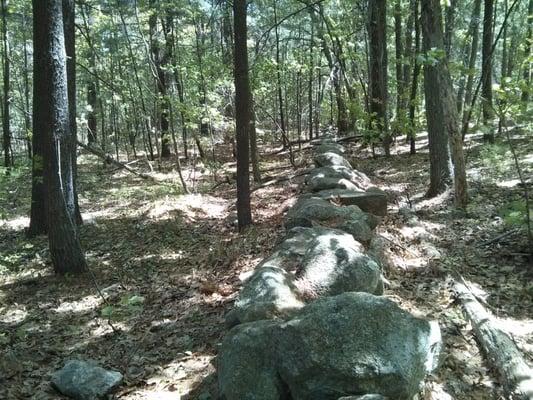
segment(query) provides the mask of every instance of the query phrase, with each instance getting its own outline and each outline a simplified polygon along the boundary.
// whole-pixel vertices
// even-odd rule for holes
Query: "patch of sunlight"
[[[95,224],[98,222],[96,220],[100,218],[105,219],[113,217],[116,215],[116,209],[109,207],[110,208],[105,208],[100,210],[83,212],[82,216],[84,223]]]
[[[90,295],[76,301],[65,301],[61,302],[58,306],[53,309],[56,313],[79,313],[89,311],[97,307],[101,304],[102,300],[99,296],[94,295]]]
[[[173,213],[178,212],[182,213],[189,218],[210,218],[219,219],[224,218],[228,204],[226,200],[208,195],[196,194],[187,194],[176,198],[157,201],[150,205],[150,210],[148,213],[149,218],[158,219],[168,219]]]
[[[142,261],[159,260],[167,261],[171,261],[180,260],[186,257],[184,251],[180,250],[176,252],[160,253],[156,255],[152,254],[148,254],[143,256],[137,257],[133,257],[131,260],[138,263]]]
[[[454,399],[450,394],[446,392],[443,383],[435,382],[431,382],[426,385],[425,395],[422,397],[426,400],[452,400]]]
[[[408,226],[404,226],[400,229],[400,233],[407,239],[412,240],[418,239],[433,240],[437,239],[435,235],[428,231],[425,227],[421,226],[413,226],[415,227]]]
[[[2,323],[14,325],[21,323],[27,317],[28,313],[24,305],[18,305],[16,304],[11,307],[6,309],[7,308],[0,308],[0,322]]]
[[[520,180],[518,179],[509,179],[511,180],[500,181],[496,183],[497,186],[503,188],[511,188],[516,186],[520,184]]]
[[[25,228],[29,226],[29,217],[25,216],[21,216],[8,220],[6,220],[0,219],[0,227],[7,227],[8,229],[15,230],[20,230]]]
[[[498,326],[503,330],[508,332],[513,335],[524,337],[532,337],[533,333],[533,320],[519,320],[508,318],[498,318],[494,320]]]
[[[526,163],[533,164],[533,153],[529,153],[531,154],[527,154],[521,161],[521,163]]]
[[[422,200],[418,203],[418,207],[421,208],[427,207],[430,208],[436,207],[444,204],[451,195],[451,189],[449,189],[444,192],[432,198],[424,199],[426,198],[420,199]]]

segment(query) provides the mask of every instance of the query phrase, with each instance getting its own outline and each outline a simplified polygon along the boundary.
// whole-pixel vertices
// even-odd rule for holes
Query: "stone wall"
[[[366,175],[353,169],[344,156],[344,148],[330,136],[314,141],[314,168],[305,179],[304,192],[287,214],[285,220],[286,235],[269,257],[262,261],[243,285],[233,309],[226,315],[226,324],[230,329],[221,346],[218,359],[218,377],[221,397],[227,400],[282,400],[335,400],[343,398],[402,399],[410,399],[417,394],[426,375],[436,368],[441,345],[440,331],[437,324],[411,315],[383,296],[382,266],[367,251],[376,227],[387,211],[387,195],[373,186]]]

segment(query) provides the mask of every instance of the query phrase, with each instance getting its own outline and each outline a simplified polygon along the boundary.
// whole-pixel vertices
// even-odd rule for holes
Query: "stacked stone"
[[[219,395],[227,400],[275,400],[286,399],[299,400],[355,398],[392,399],[411,399],[419,390],[426,375],[436,367],[441,344],[438,324],[411,315],[383,296],[383,283],[380,264],[365,250],[373,236],[373,232],[387,208],[386,194],[372,187],[367,176],[353,169],[344,156],[344,148],[331,137],[324,137],[314,143],[315,168],[305,180],[305,192],[287,214],[285,221],[286,235],[270,256],[261,262],[243,286],[234,307],[226,316],[226,325],[231,329],[221,345],[218,361]]]

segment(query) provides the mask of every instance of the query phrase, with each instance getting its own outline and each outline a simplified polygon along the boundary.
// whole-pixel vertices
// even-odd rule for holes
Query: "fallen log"
[[[120,162],[116,160],[110,155],[106,153],[103,149],[98,148],[94,146],[87,145],[79,141],[78,140],[78,145],[87,151],[91,153],[104,160],[106,163],[115,165],[119,168],[124,169],[131,173],[144,179],[151,180],[155,180],[152,176],[142,173],[138,172],[126,164]]]
[[[466,318],[470,321],[475,335],[492,366],[497,370],[500,375],[506,395],[511,399],[529,400],[533,399],[533,370],[525,361],[522,354],[511,337],[497,326],[492,315],[476,298],[464,280],[461,282],[455,282],[453,288],[457,299],[462,306]]]

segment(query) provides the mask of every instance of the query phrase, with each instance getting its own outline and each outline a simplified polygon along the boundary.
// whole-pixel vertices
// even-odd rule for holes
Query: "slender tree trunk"
[[[492,66],[493,64],[492,59],[493,29],[494,0],[484,0],[483,34],[482,49],[482,93],[483,121],[486,126],[492,119],[494,114],[492,100]],[[494,135],[491,128],[489,126],[489,132],[484,135],[485,139],[490,142],[494,142]]]
[[[68,208],[72,213],[73,220],[78,224],[83,223],[79,206],[77,188],[77,122],[76,117],[77,113],[76,104],[76,57],[75,34],[75,5],[74,0],[62,0],[62,7],[64,34],[65,48],[67,60],[66,63],[67,72],[69,129],[69,134],[67,144],[69,149],[68,154],[62,157],[63,184],[65,187],[65,192]]]
[[[31,128],[31,120],[30,97],[29,92],[30,88],[29,83],[29,64],[28,60],[27,39],[27,31],[23,28],[23,47],[24,69],[23,73],[24,89],[24,125],[25,131],[24,136],[27,142],[28,156],[31,161],[32,158]],[[23,20],[24,26],[27,22],[27,16],[24,12],[23,16]]]
[[[451,52],[453,41],[453,34],[455,27],[455,16],[456,12],[457,0],[451,0],[448,5],[446,9],[445,20],[445,25],[444,44],[447,57],[451,60]]]
[[[10,112],[12,97],[11,93],[10,62],[10,56],[9,37],[7,25],[7,16],[9,4],[8,5],[9,0],[1,0],[2,14],[2,30],[3,52],[3,103],[2,123],[3,127],[3,141],[4,161],[4,165],[7,169],[8,173],[13,164],[11,145],[11,119]]]
[[[48,220],[55,222],[49,226],[49,238],[50,252],[55,272],[60,274],[71,273],[79,273],[85,270],[86,264],[80,243],[74,216],[67,200],[72,194],[66,193],[70,188],[62,183],[63,179],[63,159],[73,159],[68,156],[72,154],[72,136],[70,131],[68,86],[67,79],[67,59],[65,49],[62,0],[33,0],[34,20],[34,28],[36,32],[42,32],[42,36],[37,36],[34,43],[36,59],[35,60],[34,77],[36,81],[43,81],[44,96],[35,100],[40,103],[39,108],[41,112],[35,116],[37,126],[41,129],[44,136],[44,150],[45,182],[47,190],[48,206]]]
[[[474,6],[472,14],[470,29],[471,29],[472,37],[469,57],[467,78],[465,92],[462,120],[462,124],[463,126],[468,123],[468,119],[473,93],[474,75],[479,43],[479,24],[481,13],[481,0],[474,0]]]
[[[370,45],[369,48],[369,92],[370,96],[371,128],[379,132],[383,145],[386,157],[390,155],[390,151],[391,137],[388,128],[387,106],[388,100],[387,77],[387,60],[386,37],[386,0],[369,0],[368,9],[368,18],[367,25]]]
[[[402,60],[404,56],[404,52],[402,40],[404,39],[402,36],[402,13],[401,0],[395,0],[394,13],[395,47],[395,51],[396,61],[395,65],[396,69],[396,134],[400,133],[401,127],[403,125],[405,109],[404,111],[405,87],[404,74]]]
[[[465,207],[467,202],[467,190],[465,165],[455,97],[448,65],[447,57],[433,64],[425,64],[424,69],[424,79],[430,158],[430,185],[427,195],[431,197],[444,191],[450,178],[450,169],[449,162],[450,158],[449,147],[451,147],[451,157],[453,161],[455,199],[457,207]],[[434,48],[439,49],[444,49],[441,8],[439,0],[422,0],[422,8],[423,48],[425,52]]]
[[[415,118],[416,108],[416,100],[418,88],[418,81],[421,69],[421,65],[418,60],[418,56],[420,52],[420,24],[418,16],[419,16],[419,0],[414,0],[412,3],[412,13],[414,18],[415,32],[415,40],[414,53],[412,59],[413,65],[413,70],[411,88],[409,98],[409,120],[410,125],[409,132],[410,154],[412,155],[416,154],[416,122]]]
[[[308,117],[308,135],[310,140],[313,139],[313,103],[313,91],[314,69],[314,54],[313,50],[314,46],[314,25],[312,17],[310,21],[311,28],[309,50],[309,64],[308,87],[308,110],[309,108]]]
[[[284,148],[289,146],[287,135],[284,107],[282,86],[281,73],[281,62],[279,42],[279,32],[277,20],[277,9],[276,2],[274,2],[274,13],[275,35],[275,50],[276,68],[277,90],[278,101],[280,121],[280,127],[282,131],[283,144]]]
[[[522,107],[524,112],[527,110],[530,97],[531,88],[532,68],[532,64],[533,64],[530,60],[533,37],[533,0],[529,0],[528,7],[527,30],[527,38],[526,43],[524,49],[525,63],[523,72],[524,88],[521,95]]]
[[[249,134],[251,118],[250,111],[250,105],[251,101],[250,94],[247,40],[247,0],[233,0],[234,26],[234,58],[235,68],[234,72],[236,96],[235,95],[236,111],[236,130],[237,152],[237,210],[239,231],[248,226],[252,223],[250,200],[249,167]]]

